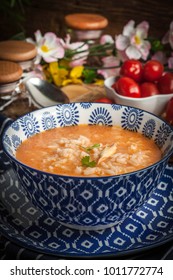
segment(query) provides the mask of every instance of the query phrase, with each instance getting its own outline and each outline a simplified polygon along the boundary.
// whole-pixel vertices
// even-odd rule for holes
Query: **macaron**
[[[76,13],[72,14],[69,14],[65,16],[65,22],[67,26],[73,29],[80,30],[97,30],[104,29],[108,24],[108,19],[103,16],[98,14],[82,13]]]
[[[17,81],[21,78],[23,71],[20,65],[17,63],[9,61],[0,61],[0,84],[7,84],[12,83]]]
[[[35,45],[31,43],[25,41],[13,40],[8,40],[6,41],[1,41],[0,44],[0,59],[2,60],[6,60],[16,62],[20,62],[24,61],[31,60],[36,57],[37,53],[37,51]]]

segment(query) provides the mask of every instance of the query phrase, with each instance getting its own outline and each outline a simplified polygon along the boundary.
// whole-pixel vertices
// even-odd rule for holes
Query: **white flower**
[[[156,60],[163,64],[163,65],[167,63],[167,59],[166,54],[162,51],[158,51],[155,53],[154,54],[151,58],[152,60]]]
[[[89,53],[89,45],[84,42],[78,42],[70,43],[71,38],[69,34],[68,33],[65,39],[66,40],[62,40],[61,38],[61,43],[66,50],[70,50],[72,51],[71,53],[73,54],[71,59],[70,66],[73,67],[80,65],[82,65],[87,62],[86,61]]]
[[[162,43],[165,44],[169,43],[172,49],[173,49],[173,20],[170,24],[170,29],[169,30],[164,36],[162,40]]]
[[[105,79],[111,76],[117,76],[119,75],[120,67],[117,67],[120,65],[120,61],[119,58],[112,56],[107,56],[102,59],[103,64],[103,68],[104,67],[108,69],[100,69],[96,72],[102,75]]]
[[[114,43],[114,41],[112,37],[113,36],[111,36],[107,34],[103,35],[102,35],[100,39],[100,44],[103,45],[107,43],[112,44]]]
[[[55,34],[51,32],[45,33],[44,37],[39,30],[35,32],[35,36],[36,42],[29,38],[27,41],[35,44],[37,48],[38,55],[37,59],[37,63],[39,63],[43,57],[43,60],[48,63],[56,61],[59,59],[64,57],[64,53],[65,53],[64,49],[61,43],[61,39],[58,38]]]
[[[124,55],[128,57],[126,58],[133,59],[139,59],[141,58],[145,60],[147,59],[151,47],[150,42],[146,40],[148,33],[149,26],[148,22],[144,21],[139,24],[138,24],[135,29],[135,23],[132,19],[127,23],[128,24],[124,26],[123,33],[117,36],[116,35],[115,41],[116,47],[120,52],[124,52]]]
[[[173,54],[172,52],[172,56],[168,58],[168,67],[169,69],[173,69]]]
[[[170,24],[170,26],[169,30],[164,36],[162,40],[162,43],[165,44],[169,43],[172,50],[173,48],[173,20]],[[173,69],[173,51],[168,58],[167,63],[168,61],[168,67],[169,69]]]

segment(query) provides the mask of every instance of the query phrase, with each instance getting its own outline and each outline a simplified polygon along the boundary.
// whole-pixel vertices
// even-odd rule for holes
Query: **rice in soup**
[[[18,148],[16,152],[16,158],[25,164],[36,169],[51,173],[72,176],[87,176],[92,177],[117,175],[135,171],[151,165],[161,159],[161,152],[152,139],[148,139],[139,133],[125,130],[117,126],[83,125],[77,125],[79,126],[60,127],[45,131],[35,135],[24,141]]]

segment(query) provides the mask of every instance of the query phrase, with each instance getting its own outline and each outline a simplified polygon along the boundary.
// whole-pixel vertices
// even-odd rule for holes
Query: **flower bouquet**
[[[60,38],[51,32],[45,33],[43,37],[39,30],[35,32],[35,41],[29,37],[27,41],[35,44],[38,52],[37,58],[35,62],[36,66],[41,68],[47,80],[52,83],[58,86],[64,86],[70,84],[89,84],[93,83],[98,85],[102,85],[105,78],[119,75],[120,68],[123,62],[128,59],[136,59],[144,62],[151,59],[158,60],[169,70],[173,69],[173,22],[171,22],[169,29],[162,39],[155,39],[148,37],[149,29],[149,24],[147,21],[143,21],[139,24],[135,26],[135,22],[131,19],[123,28],[122,34],[116,35],[114,39],[111,35],[106,35],[101,36],[99,42],[95,43],[91,41],[79,42],[71,42],[71,38],[70,34],[67,34],[65,39]]]
[[[47,81],[65,90],[64,88],[70,85],[82,86],[84,89],[84,93],[88,90],[87,86],[92,85],[99,86],[102,90],[101,98],[105,93],[103,85],[105,80],[111,76],[118,77],[121,75],[121,69],[124,63],[130,60],[135,60],[140,62],[144,66],[147,61],[154,60],[162,64],[164,72],[171,72],[173,69],[173,20],[170,24],[169,30],[166,33],[162,38],[153,38],[149,36],[149,22],[143,21],[137,25],[136,25],[134,20],[130,20],[123,28],[122,33],[114,36],[114,39],[111,35],[107,34],[102,35],[97,42],[88,40],[89,41],[79,41],[73,42],[69,33],[64,39],[51,32],[46,32],[43,37],[39,29],[35,33],[35,41],[31,38],[25,39],[29,42],[35,44],[38,54],[35,63],[35,73],[41,70],[41,73]],[[91,102],[99,100],[95,96],[90,100],[84,98],[84,95],[82,95],[83,100],[77,99],[77,101],[87,101]],[[172,89],[169,93],[173,93],[173,73],[172,76]],[[173,119],[173,114],[171,109],[171,119]],[[76,93],[79,89],[75,87]],[[69,91],[73,91],[71,87]],[[70,99],[71,102],[75,101]],[[172,106],[173,100],[170,106]]]

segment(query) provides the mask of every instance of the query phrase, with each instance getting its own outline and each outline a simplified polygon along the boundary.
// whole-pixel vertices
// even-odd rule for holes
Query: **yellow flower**
[[[104,80],[102,79],[95,79],[97,80],[93,83],[96,85],[99,85],[100,86],[104,85]]]
[[[61,86],[64,80],[65,79],[67,78],[69,71],[64,68],[59,68],[58,66],[58,62],[51,62],[49,65],[48,70],[50,73],[53,79],[53,81],[57,86]]]
[[[76,67],[72,68],[71,72],[70,70],[69,78],[65,79],[62,83],[63,87],[64,86],[68,84],[80,84],[84,83],[81,81],[83,80],[78,78],[82,78],[82,74],[84,67],[82,66],[74,66]]]
[[[46,64],[42,66],[43,72],[46,78],[46,80],[49,80],[47,81],[52,82],[52,78],[50,73],[48,69],[48,64]]]
[[[74,79],[72,78],[76,79],[74,78],[79,78],[83,75],[82,74],[84,67],[82,66],[76,66],[71,70],[70,74],[70,78]]]

